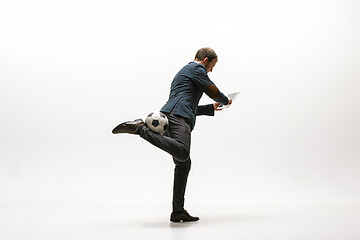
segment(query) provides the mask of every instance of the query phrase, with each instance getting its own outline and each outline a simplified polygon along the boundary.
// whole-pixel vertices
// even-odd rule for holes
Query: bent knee
[[[190,159],[190,155],[189,151],[185,150],[183,151],[179,154],[176,156],[175,157],[176,160],[181,162],[185,162],[189,160]]]

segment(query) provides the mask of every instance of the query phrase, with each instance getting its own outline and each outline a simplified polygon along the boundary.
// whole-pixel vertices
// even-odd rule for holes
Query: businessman
[[[196,120],[196,116],[203,115],[214,116],[214,111],[219,111],[219,104],[229,105],[233,102],[225,96],[208,77],[208,73],[212,71],[217,62],[218,58],[214,50],[210,48],[202,48],[196,52],[195,60],[186,65],[177,73],[172,81],[169,98],[160,111],[166,115],[169,121],[169,126],[167,132],[163,135],[151,131],[145,124],[142,119],[124,122],[115,127],[112,132],[115,134],[122,133],[137,134],[147,141],[172,155],[175,165],[174,176],[172,210],[170,221],[175,222],[181,222],[198,221],[200,218],[191,216],[184,208],[184,199],[188,176],[191,166],[190,152],[191,138],[191,133],[194,128]],[[213,104],[203,105],[198,105],[203,92],[215,101]]]

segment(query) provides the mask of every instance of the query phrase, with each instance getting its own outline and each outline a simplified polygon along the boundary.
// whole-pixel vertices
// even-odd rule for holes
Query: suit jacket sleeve
[[[207,95],[215,101],[225,105],[227,105],[229,100],[228,99],[216,86],[209,78],[207,74],[206,69],[201,65],[195,67],[194,72],[194,78],[193,76],[194,81],[201,90]]]
[[[197,107],[197,111],[196,115],[201,115],[214,116],[215,112],[214,111],[214,106],[213,104],[209,104],[207,105],[200,105]]]

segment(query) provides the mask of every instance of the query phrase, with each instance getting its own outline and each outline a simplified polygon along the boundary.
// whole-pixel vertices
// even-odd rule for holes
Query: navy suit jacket
[[[159,110],[164,113],[171,113],[182,117],[188,119],[192,130],[195,125],[197,115],[205,115],[214,116],[214,108],[213,104],[198,106],[200,99],[204,93],[215,101],[225,105],[227,105],[229,100],[215,85],[208,77],[206,69],[203,65],[196,62],[191,62],[185,66],[177,73],[172,82],[170,92],[169,98],[165,105]]]

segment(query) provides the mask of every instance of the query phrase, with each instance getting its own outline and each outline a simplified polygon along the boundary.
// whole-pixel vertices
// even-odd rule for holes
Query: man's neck
[[[195,62],[204,66],[205,66],[205,65],[204,61],[200,60],[194,60],[194,62]]]

